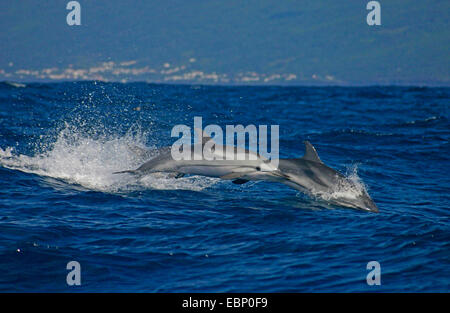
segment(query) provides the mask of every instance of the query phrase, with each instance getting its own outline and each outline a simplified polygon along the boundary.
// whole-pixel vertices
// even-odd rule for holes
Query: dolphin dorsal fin
[[[202,139],[201,141],[203,145],[212,139],[207,133],[198,128],[194,128],[195,133],[198,140],[198,142],[200,142],[200,138]]]
[[[320,159],[313,145],[308,141],[304,141],[305,147],[305,153],[303,157],[303,159],[310,161],[321,163],[323,163]]]

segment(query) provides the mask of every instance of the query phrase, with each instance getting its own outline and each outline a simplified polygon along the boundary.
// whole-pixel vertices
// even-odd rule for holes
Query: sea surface
[[[450,280],[450,100],[450,88],[396,87],[280,87],[165,85],[138,83],[69,82],[63,83],[4,83],[0,84],[0,292],[277,292],[450,292]],[[239,185],[218,179],[195,176],[176,179],[160,173],[143,177],[111,174],[116,171],[137,168],[142,162],[129,147],[136,146],[152,150],[172,144],[171,129],[178,124],[193,125],[195,115],[203,118],[203,126],[215,123],[224,129],[227,124],[279,125],[281,157],[301,157],[304,152],[303,140],[310,140],[324,163],[344,173],[365,187],[380,209],[378,214],[331,205],[324,199],[308,196],[279,183],[255,182]],[[67,263],[76,260],[81,266],[81,286],[67,285]],[[366,279],[371,270],[366,267],[369,261],[380,262],[381,285],[368,285]]]

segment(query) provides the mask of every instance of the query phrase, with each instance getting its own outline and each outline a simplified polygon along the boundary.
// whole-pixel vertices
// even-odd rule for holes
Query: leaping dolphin
[[[305,141],[305,153],[303,157],[295,159],[279,159],[278,171],[282,175],[267,175],[267,180],[280,182],[300,191],[319,196],[327,196],[329,202],[339,205],[352,208],[360,209],[372,212],[379,212],[378,208],[365,189],[361,186],[357,186],[354,182],[343,175],[339,172],[329,167],[322,162],[317,154],[316,150],[310,142]]]
[[[146,175],[152,173],[169,173],[171,177],[180,178],[187,174],[205,176],[231,180],[238,185],[247,182],[246,177],[252,177],[255,181],[258,173],[276,172],[277,167],[272,164],[270,160],[257,153],[244,148],[234,147],[229,147],[216,144],[211,152],[212,160],[205,160],[202,154],[203,148],[208,141],[213,140],[208,136],[203,134],[202,142],[190,147],[191,155],[190,160],[175,160],[171,154],[172,147],[165,147],[159,150],[157,156],[146,162],[138,168],[134,170],[127,170],[113,173],[115,174],[128,173],[140,176]],[[130,147],[134,152],[144,157],[149,154],[145,150],[137,147]]]
[[[305,141],[305,153],[302,158],[294,159],[279,159],[277,167],[269,160],[258,154],[242,148],[234,147],[234,158],[221,160],[194,160],[193,156],[190,160],[173,160],[170,147],[162,148],[157,156],[145,163],[135,170],[128,170],[114,173],[116,174],[127,173],[143,176],[152,173],[162,172],[169,173],[170,177],[180,178],[187,174],[205,176],[231,180],[236,184],[243,184],[249,181],[269,181],[282,183],[307,194],[320,196],[329,195],[327,201],[343,206],[374,212],[378,212],[378,208],[364,188],[358,188],[353,182],[337,171],[325,165],[320,159],[311,142]],[[225,153],[226,149],[222,146],[217,146],[214,152],[215,155]],[[204,136],[203,141],[197,145],[203,145],[208,141],[213,139]],[[135,152],[145,156],[145,151],[134,147]],[[253,161],[249,156],[253,155]]]

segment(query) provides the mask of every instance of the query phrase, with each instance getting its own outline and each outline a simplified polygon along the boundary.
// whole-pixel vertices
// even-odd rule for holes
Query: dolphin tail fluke
[[[170,173],[166,176],[169,178],[174,178],[176,179],[184,177],[186,175],[183,173],[179,173],[173,172],[175,173]]]
[[[123,171],[113,172],[113,174],[131,174],[136,175],[139,173],[135,170],[127,170]]]

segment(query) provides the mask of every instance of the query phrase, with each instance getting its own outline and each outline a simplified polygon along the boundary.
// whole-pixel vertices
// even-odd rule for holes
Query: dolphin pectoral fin
[[[241,179],[235,179],[237,180],[233,180],[232,183],[234,184],[238,184],[238,185],[247,183],[248,181],[249,180]]]
[[[232,172],[232,173],[227,174],[220,177],[221,179],[228,180],[233,180],[245,175],[245,173],[236,172]]]
[[[320,159],[315,148],[314,147],[309,141],[304,141],[305,147],[305,153],[302,159],[319,163],[323,163]]]

